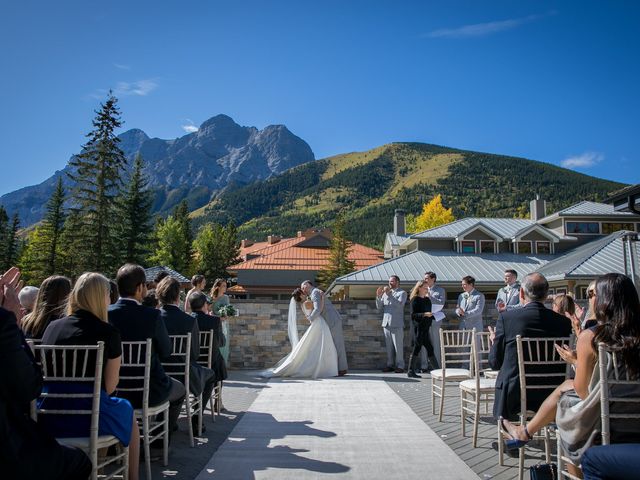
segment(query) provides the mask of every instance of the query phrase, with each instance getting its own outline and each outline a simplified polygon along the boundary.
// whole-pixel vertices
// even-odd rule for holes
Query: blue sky
[[[310,144],[317,158],[345,152],[369,149],[392,141],[415,141],[528,158],[567,166],[583,173],[628,183],[639,183],[640,43],[638,39],[640,3],[628,1],[574,2],[514,1],[266,1],[114,2],[4,2],[0,16],[1,90],[0,194],[41,181],[65,166],[70,155],[78,152],[91,125],[94,110],[111,87],[119,98],[126,128],[141,128],[151,137],[176,138],[218,113],[226,113],[243,125],[283,124]]]

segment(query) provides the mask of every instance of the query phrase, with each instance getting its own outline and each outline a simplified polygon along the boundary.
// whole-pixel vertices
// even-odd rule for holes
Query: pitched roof
[[[470,275],[474,277],[477,283],[502,283],[505,269],[510,268],[515,269],[520,276],[537,270],[554,257],[547,255],[526,255],[509,253],[489,254],[468,254],[446,251],[435,251],[427,252],[417,250],[336,279],[333,285],[362,284],[377,284],[386,282],[391,275],[398,275],[403,283],[408,282],[414,282],[422,279],[426,271],[435,271],[440,283],[459,282],[463,276]]]
[[[410,238],[410,236],[408,235],[397,235],[389,231],[386,235],[385,244],[387,240],[388,241],[391,247],[397,247],[401,246],[403,242]]]
[[[630,232],[618,231],[600,239],[595,240],[576,248],[543,266],[539,271],[550,281],[572,278],[592,278],[607,273],[624,273],[624,258],[626,254],[623,249],[623,242],[622,237]],[[637,248],[635,265],[640,265]]]
[[[191,280],[187,278],[183,275],[168,267],[164,266],[156,266],[145,269],[146,282],[150,282],[153,281],[159,273],[163,271],[168,273],[170,277],[171,277],[177,280],[181,283],[191,283]]]
[[[471,217],[469,218],[461,219],[441,226],[435,227],[410,236],[415,239],[456,238],[461,234],[471,230],[478,226],[482,226],[494,232],[503,238],[511,238],[518,232],[536,223],[531,220],[523,219],[497,218],[485,218]]]
[[[295,237],[281,240],[275,244],[263,246],[252,251],[250,255],[259,255],[229,268],[229,271],[262,269],[267,270],[319,270],[327,265],[330,251],[326,248],[303,246],[301,244],[309,245],[308,238],[302,237]],[[353,244],[348,257],[354,261],[357,269],[365,268],[379,262],[383,257],[382,252],[359,244]]]
[[[564,216],[607,216],[611,215],[618,216],[638,216],[630,212],[616,212],[612,204],[606,204],[587,201],[583,201],[579,203],[559,211],[557,215]]]

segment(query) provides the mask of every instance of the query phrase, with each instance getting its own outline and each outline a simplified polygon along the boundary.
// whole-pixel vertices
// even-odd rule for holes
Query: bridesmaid
[[[212,305],[211,312],[212,314],[221,316],[222,330],[223,334],[226,339],[225,346],[220,347],[220,351],[225,361],[225,363],[228,367],[229,349],[230,342],[228,321],[226,316],[220,315],[218,312],[221,306],[230,305],[229,297],[225,293],[227,289],[227,283],[225,279],[219,278],[215,280],[210,293]]]

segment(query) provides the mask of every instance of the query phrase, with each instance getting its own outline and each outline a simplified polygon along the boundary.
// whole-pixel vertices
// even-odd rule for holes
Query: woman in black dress
[[[411,378],[422,378],[416,372],[416,368],[420,361],[420,352],[423,345],[426,349],[429,357],[430,370],[438,367],[437,361],[434,354],[434,350],[429,338],[429,329],[431,325],[433,317],[431,310],[432,305],[430,299],[427,295],[428,285],[424,280],[419,280],[413,288],[410,294],[412,327],[416,330],[415,339],[412,353],[409,359],[409,368],[407,376]]]

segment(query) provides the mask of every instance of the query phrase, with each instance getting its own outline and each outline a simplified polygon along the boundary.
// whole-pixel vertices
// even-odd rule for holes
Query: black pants
[[[430,318],[423,318],[419,322],[413,321],[413,327],[415,330],[415,337],[412,354],[414,357],[418,357],[423,346],[425,347],[429,357],[434,357],[434,349],[430,341],[429,335],[429,331],[432,321]]]

